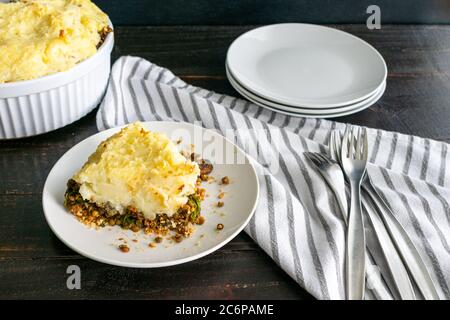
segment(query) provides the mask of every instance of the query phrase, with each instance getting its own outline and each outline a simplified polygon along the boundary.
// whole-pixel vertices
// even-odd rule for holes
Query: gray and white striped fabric
[[[191,122],[200,121],[205,128],[214,129],[223,132],[235,129],[235,142],[242,147],[249,144],[255,145],[258,152],[253,159],[258,171],[260,184],[260,200],[255,215],[245,230],[283,270],[314,296],[320,299],[341,299],[345,298],[343,285],[345,236],[343,223],[336,213],[337,206],[324,182],[302,155],[304,151],[309,151],[326,153],[331,129],[344,129],[344,124],[326,120],[291,117],[269,111],[246,101],[189,85],[167,70],[138,57],[124,56],[115,62],[107,91],[97,115],[98,130],[102,130],[136,121],[162,120]],[[368,129],[370,150],[370,163],[368,171],[376,187],[384,196],[422,255],[442,298],[450,299],[450,157],[448,144],[427,139],[374,129]],[[268,165],[269,160],[273,161],[273,150],[275,144],[279,153],[276,159],[279,170],[273,171]],[[368,290],[367,298],[380,297]]]

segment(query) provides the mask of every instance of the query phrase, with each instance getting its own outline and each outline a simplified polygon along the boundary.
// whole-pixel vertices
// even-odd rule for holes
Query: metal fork
[[[425,299],[430,299],[435,300],[439,298],[436,288],[422,258],[405,230],[397,219],[392,211],[378,192],[374,186],[369,176],[366,171],[362,187],[365,197],[369,198],[376,207],[377,211],[381,218],[407,269],[414,280],[417,287]],[[339,161],[340,155],[342,136],[340,132],[336,130],[331,133],[329,145],[330,149],[331,157]],[[408,298],[409,286],[406,281],[402,287],[399,276],[394,274],[401,272],[396,268],[391,270],[393,277],[396,282],[399,293],[402,298]]]
[[[346,185],[340,164],[334,159],[319,153],[309,152],[305,152],[304,155],[312,163],[328,185],[335,196],[345,225],[347,226],[347,220],[348,208],[346,194]],[[386,300],[391,300],[392,298],[391,294],[386,290],[384,286],[373,286],[372,291],[375,296],[379,299]],[[375,252],[377,248],[370,248],[371,242],[367,241],[366,261],[371,264],[374,264],[371,262],[374,258],[369,253],[371,250]],[[378,283],[378,278],[372,279],[369,274],[366,274],[366,279],[367,283]],[[330,144],[330,150],[334,149]],[[378,267],[382,268],[383,264]]]
[[[376,260],[379,268],[385,271],[384,273],[386,282],[390,284],[391,290],[396,290],[398,298],[410,300],[415,298],[414,291],[407,271],[401,259],[389,234],[379,216],[376,209],[374,210],[373,206],[374,200],[369,197],[364,198],[364,192],[361,198],[363,206],[366,210],[366,214],[363,218],[366,235],[366,243],[369,248],[370,242],[367,238],[369,230],[373,229],[371,234],[375,238],[370,241],[377,241],[379,247],[382,252],[372,251],[373,256]],[[339,131],[332,131],[329,144],[332,157],[339,157],[341,152],[335,152],[341,148],[341,140],[342,138]],[[366,171],[363,178],[363,182],[368,176]],[[364,191],[364,183],[362,187]],[[367,262],[368,257],[365,257]]]
[[[305,152],[304,154],[316,167],[318,171],[324,179],[325,181],[336,196],[337,203],[341,212],[342,218],[346,226],[347,224],[347,219],[348,207],[346,199],[345,186],[344,176],[339,164],[335,161],[319,153]]]
[[[346,262],[346,283],[347,299],[352,300],[360,300],[364,298],[365,284],[365,237],[363,219],[361,205],[361,185],[362,179],[365,173],[368,153],[367,131],[363,128],[347,127],[344,134],[341,151],[341,160],[342,168],[349,182],[351,193],[350,209],[348,219]]]

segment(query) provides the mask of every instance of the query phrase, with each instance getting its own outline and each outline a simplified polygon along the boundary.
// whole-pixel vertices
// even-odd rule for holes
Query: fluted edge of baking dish
[[[110,59],[114,41],[113,32],[110,32],[97,52],[91,57],[79,63],[70,70],[35,79],[4,84],[0,84],[0,139],[12,139],[26,137],[45,133],[57,129],[74,122],[93,110],[100,102],[107,87],[110,71]]]

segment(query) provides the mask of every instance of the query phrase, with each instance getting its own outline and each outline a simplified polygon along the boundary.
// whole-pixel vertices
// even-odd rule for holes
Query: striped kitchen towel
[[[302,152],[309,151],[326,153],[330,134],[333,129],[344,129],[344,124],[326,120],[290,117],[273,112],[241,99],[220,94],[187,84],[168,70],[137,57],[125,56],[115,61],[106,94],[97,114],[98,129],[102,130],[136,121],[166,120],[170,121],[199,122],[206,128],[213,129],[223,133],[233,130],[235,142],[244,149],[252,145],[258,150],[253,159],[257,167],[260,184],[260,200],[254,216],[245,230],[283,270],[314,296],[320,299],[341,299],[345,298],[343,277],[344,270],[345,229],[339,215],[335,214],[337,206],[326,185],[304,157]],[[442,298],[450,299],[450,160],[447,143],[368,128],[370,154],[368,171],[377,189],[383,194],[423,257]],[[392,292],[387,289],[387,296],[379,293],[387,283],[382,281],[377,294],[367,288],[367,298],[391,297]]]

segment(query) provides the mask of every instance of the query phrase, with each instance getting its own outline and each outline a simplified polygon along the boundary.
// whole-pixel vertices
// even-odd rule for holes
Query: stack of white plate
[[[247,99],[263,107],[282,113],[295,116],[328,118],[348,115],[365,109],[372,105],[383,95],[386,85],[387,68],[384,60],[377,50],[366,42],[345,32],[331,28],[315,25],[291,23],[265,26],[250,31],[240,36],[233,42],[228,51],[226,64],[227,76],[232,86]]]

